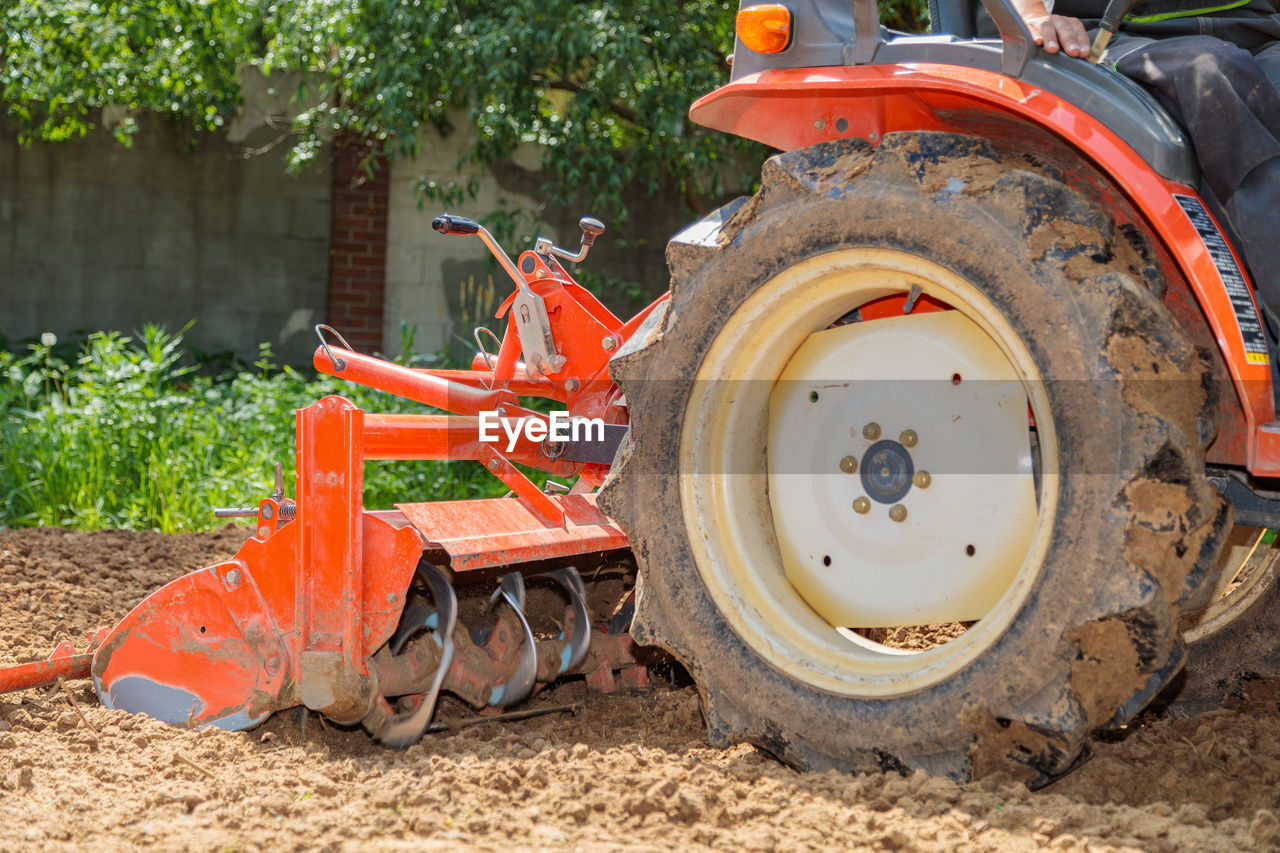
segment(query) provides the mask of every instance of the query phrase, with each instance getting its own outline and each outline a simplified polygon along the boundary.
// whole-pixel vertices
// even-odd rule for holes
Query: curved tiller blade
[[[186,574],[148,596],[111,630],[95,655],[91,672],[99,697],[107,708],[143,713],[170,724],[209,725],[232,730],[250,728],[278,708],[286,670],[286,652],[245,562],[233,560]]]
[[[434,607],[427,607],[419,601],[402,619],[403,626],[391,640],[391,652],[399,654],[408,640],[421,629],[431,630],[434,640],[441,648],[439,663],[428,691],[416,697],[413,707],[409,712],[393,716],[376,734],[377,739],[390,747],[405,748],[417,742],[429,727],[443,679],[451,665],[454,650],[453,639],[457,614],[457,601],[455,592],[439,568],[424,562],[418,566],[417,572],[431,591]]]
[[[513,610],[519,621],[522,639],[519,661],[515,670],[507,681],[494,686],[490,692],[489,703],[491,707],[505,707],[519,703],[529,695],[535,683],[537,671],[537,657],[535,639],[523,610],[525,602],[525,588],[523,578],[518,572],[512,572],[502,577],[499,587],[490,598],[491,604],[501,599]]]
[[[570,565],[549,573],[551,577],[561,584],[569,596],[573,613],[573,623],[570,641],[563,651],[560,663],[559,673],[563,674],[578,665],[586,655],[590,644],[591,634],[590,619],[586,605],[584,585],[577,570]]]

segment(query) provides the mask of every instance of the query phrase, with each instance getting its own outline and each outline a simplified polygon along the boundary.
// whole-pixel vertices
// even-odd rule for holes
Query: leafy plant
[[[136,339],[109,332],[91,334],[73,365],[52,357],[50,344],[32,344],[25,355],[0,354],[0,526],[48,525],[90,529],[110,527],[159,529],[166,532],[212,528],[214,506],[253,505],[271,489],[274,462],[283,462],[293,492],[294,412],[329,394],[342,394],[369,411],[420,412],[425,408],[406,400],[329,377],[304,377],[288,366],[277,366],[266,346],[252,368],[213,377],[199,374],[183,355],[182,336],[148,325]],[[502,494],[506,489],[475,463],[401,462],[366,464],[365,504],[383,508],[405,500],[455,499]]]

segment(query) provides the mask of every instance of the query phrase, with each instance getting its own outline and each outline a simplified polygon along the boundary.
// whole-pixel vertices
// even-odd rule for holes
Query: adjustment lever
[[[606,231],[605,225],[599,220],[588,216],[580,218],[579,226],[582,231],[582,237],[579,251],[575,253],[565,249],[555,246],[549,238],[539,237],[535,244],[535,253],[543,256],[554,255],[562,259],[575,263],[579,263],[585,259],[596,238]]]
[[[432,220],[432,228],[443,235],[475,235],[480,231],[482,226],[477,222],[468,218],[444,213]]]
[[[1088,62],[1092,64],[1098,64],[1106,50],[1112,37],[1118,30],[1127,14],[1142,0],[1111,0],[1106,7],[1096,35],[1092,44]]]
[[[515,319],[517,336],[520,342],[526,374],[531,380],[552,375],[560,371],[566,363],[566,357],[557,352],[544,299],[533,291],[524,276],[486,228],[474,220],[445,213],[435,218],[431,225],[437,232],[447,235],[477,235],[516,285],[516,295],[509,309]]]

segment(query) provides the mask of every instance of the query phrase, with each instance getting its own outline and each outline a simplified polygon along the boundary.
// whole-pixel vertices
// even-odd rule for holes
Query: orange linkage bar
[[[59,678],[65,678],[71,680],[89,677],[93,653],[89,652],[81,654],[60,654],[57,650],[49,659],[25,664],[0,668],[0,693],[45,686],[56,683]]]
[[[495,411],[501,406],[517,406],[517,396],[510,390],[486,390],[434,375],[429,371],[417,370],[373,357],[331,346],[319,346],[313,357],[313,365],[321,372],[454,413],[474,416],[483,411]],[[336,354],[337,364],[330,354]]]

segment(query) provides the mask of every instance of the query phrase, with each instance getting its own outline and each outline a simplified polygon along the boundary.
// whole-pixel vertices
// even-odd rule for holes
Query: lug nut
[[[914,430],[908,429],[900,433],[899,442],[905,447],[910,448],[915,446],[918,441],[918,435]]]
[[[863,427],[862,433],[865,439],[873,441],[879,439],[881,432],[881,428],[878,423],[872,422]]]
[[[847,474],[852,474],[856,472],[858,467],[858,461],[855,457],[850,455],[842,458],[839,464],[842,471]]]
[[[871,507],[870,499],[865,496],[860,496],[853,501],[852,507],[854,511],[860,514],[865,514],[869,512]]]
[[[613,351],[617,345],[617,339],[613,336],[607,336],[601,342],[602,346],[605,351]]]
[[[919,488],[924,489],[930,486],[932,479],[928,471],[921,470],[914,473],[912,480],[914,485]]]
[[[901,504],[897,504],[890,508],[889,513],[889,518],[895,522],[902,522],[906,520],[907,516],[907,510],[905,506]]]

